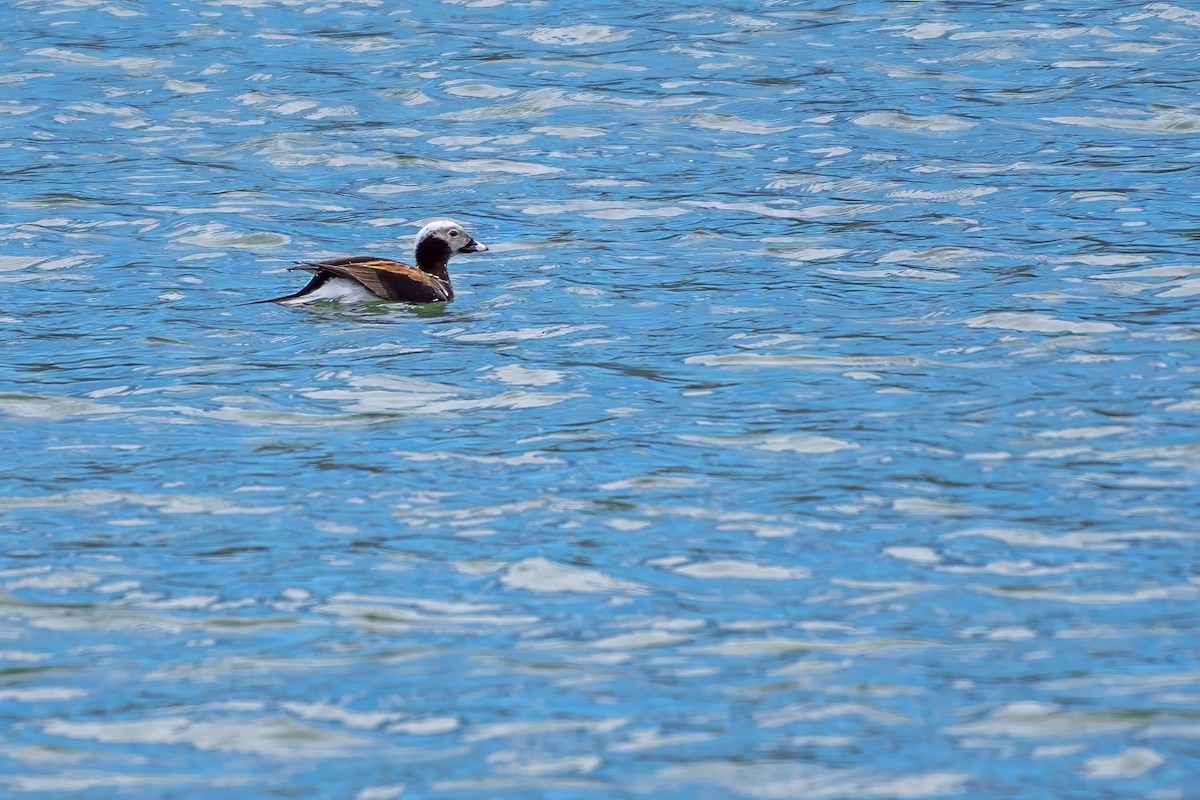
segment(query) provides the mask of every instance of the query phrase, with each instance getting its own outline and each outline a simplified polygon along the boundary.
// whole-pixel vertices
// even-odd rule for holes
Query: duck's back
[[[376,297],[394,301],[417,303],[447,301],[453,299],[453,289],[448,281],[407,264],[389,259],[366,256],[351,256],[316,262],[302,262],[296,268],[314,273],[314,280],[324,277],[326,282],[338,278],[356,283]]]

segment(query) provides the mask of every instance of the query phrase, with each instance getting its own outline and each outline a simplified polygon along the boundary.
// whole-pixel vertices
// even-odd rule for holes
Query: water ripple
[[[1195,545],[1200,521],[1197,340],[1195,10],[1164,2],[1076,10],[1067,4],[741,4],[730,8],[461,0],[390,7],[368,0],[212,0],[155,7],[88,0],[16,0],[5,8],[0,281],[4,285],[0,433],[0,792],[8,796],[331,796],[373,800],[434,795],[986,798],[1183,797],[1196,767]],[[292,260],[363,253],[411,260],[413,233],[438,216],[459,217],[491,250],[452,261],[457,301],[444,306],[239,305],[297,289]]]

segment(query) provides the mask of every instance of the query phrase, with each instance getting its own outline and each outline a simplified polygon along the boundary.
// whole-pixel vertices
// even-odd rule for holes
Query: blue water
[[[1200,10],[1164,3],[745,2],[722,4],[199,0],[190,3],[12,0],[3,13],[0,88],[0,793],[13,797],[628,798],[1190,798],[1200,771],[1200,319],[1200,100]],[[446,306],[241,305],[299,289],[291,261],[357,253],[409,258],[416,229],[442,215],[460,219],[491,251],[451,262],[458,300]]]

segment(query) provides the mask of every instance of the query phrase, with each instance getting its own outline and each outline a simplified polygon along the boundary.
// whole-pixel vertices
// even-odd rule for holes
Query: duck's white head
[[[446,258],[456,253],[467,253],[487,251],[487,246],[478,242],[466,231],[462,225],[452,220],[443,219],[431,222],[423,227],[417,235],[416,246],[419,255],[424,244],[430,252],[444,250],[437,243],[443,243],[448,250]]]

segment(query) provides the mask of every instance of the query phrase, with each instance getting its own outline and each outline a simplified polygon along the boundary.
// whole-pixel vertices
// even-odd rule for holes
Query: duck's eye
[[[454,237],[458,237],[460,232],[456,230],[452,230],[449,232],[449,236],[453,238]]]

